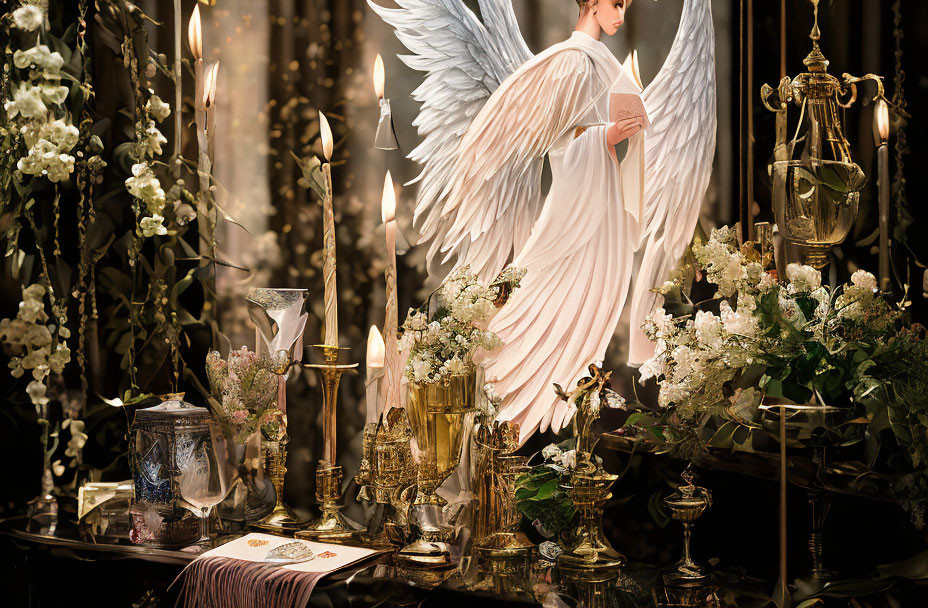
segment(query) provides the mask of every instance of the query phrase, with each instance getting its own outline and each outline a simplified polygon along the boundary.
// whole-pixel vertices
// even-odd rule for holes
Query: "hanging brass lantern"
[[[857,83],[869,80],[875,81],[879,89],[876,98],[884,97],[881,77],[871,74],[856,78],[846,73],[840,79],[826,72],[829,62],[819,48],[818,0],[811,0],[814,11],[814,26],[810,35],[814,47],[803,62],[808,71],[793,78],[783,77],[776,90],[765,84],[761,90],[762,101],[767,109],[782,116],[777,122],[777,143],[770,171],[773,184],[773,207],[780,233],[790,242],[806,249],[806,263],[820,269],[827,266],[830,247],[844,242],[857,216],[859,195],[867,177],[851,157],[849,143],[843,134],[839,108],[849,108],[857,99]],[[799,123],[791,140],[787,141],[787,109],[790,101],[800,107]]]

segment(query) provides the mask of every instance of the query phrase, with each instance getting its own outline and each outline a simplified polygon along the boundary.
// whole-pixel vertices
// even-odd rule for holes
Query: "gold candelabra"
[[[350,540],[358,531],[340,514],[341,485],[343,474],[342,466],[337,465],[336,429],[337,394],[341,377],[344,372],[356,368],[358,364],[338,364],[339,352],[347,349],[329,345],[316,345],[315,348],[321,351],[324,363],[318,364],[307,364],[303,367],[318,370],[322,378],[323,394],[323,457],[317,465],[316,476],[316,499],[320,506],[321,513],[319,517],[294,536],[298,538],[329,542],[344,542]]]

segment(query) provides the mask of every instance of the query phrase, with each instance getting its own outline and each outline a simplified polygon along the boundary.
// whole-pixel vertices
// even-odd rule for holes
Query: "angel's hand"
[[[607,130],[607,144],[612,147],[631,137],[641,131],[642,127],[642,122],[640,117],[630,117],[616,122]]]

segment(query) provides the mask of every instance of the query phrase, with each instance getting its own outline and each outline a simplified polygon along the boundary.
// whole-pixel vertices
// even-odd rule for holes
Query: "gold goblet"
[[[468,415],[476,409],[476,371],[431,383],[414,383],[410,385],[406,409],[418,448],[417,495],[413,504],[420,506],[419,533],[418,538],[403,548],[397,556],[397,565],[410,578],[424,584],[439,584],[455,567],[447,541],[449,533],[440,520],[440,507],[447,503],[435,492],[441,483],[456,469],[460,461]]]

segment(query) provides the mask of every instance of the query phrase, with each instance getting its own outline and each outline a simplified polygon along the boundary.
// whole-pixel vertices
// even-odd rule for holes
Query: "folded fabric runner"
[[[305,606],[316,583],[324,576],[384,553],[382,551],[339,545],[326,544],[262,534],[252,533],[203,554],[188,565],[175,581],[184,580],[179,600],[185,608],[284,608]],[[280,553],[303,555],[300,562],[283,564],[273,561],[281,558]]]

